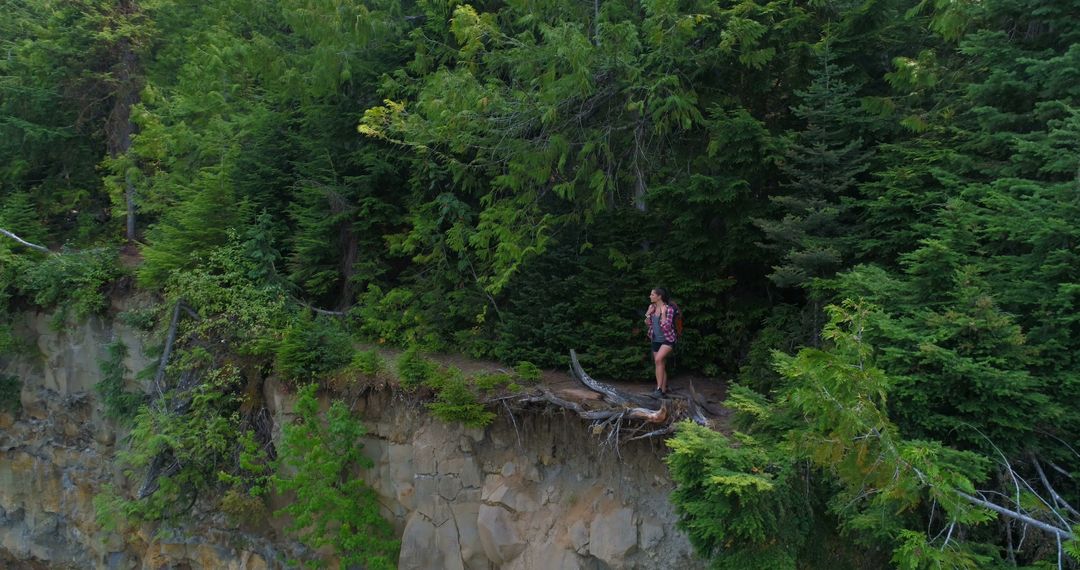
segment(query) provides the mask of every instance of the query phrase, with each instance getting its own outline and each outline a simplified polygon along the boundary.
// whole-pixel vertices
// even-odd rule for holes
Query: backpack
[[[675,307],[676,311],[674,322],[674,326],[676,334],[676,340],[682,339],[684,326],[683,317],[683,313],[680,308],[676,305]]]

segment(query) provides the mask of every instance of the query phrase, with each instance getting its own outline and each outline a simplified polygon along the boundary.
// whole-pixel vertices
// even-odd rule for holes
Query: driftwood
[[[580,364],[575,349],[570,349],[571,371],[572,375],[588,388],[604,396],[604,401],[617,406],[627,406],[632,403],[642,407],[650,408],[655,405],[655,400],[649,397],[627,393],[617,389],[612,386],[597,381],[586,374]]]
[[[690,397],[687,400],[688,404],[689,416],[694,422],[700,425],[708,425],[708,420],[703,411],[704,405],[704,399],[695,391],[692,380],[689,384]]]
[[[663,403],[659,410],[638,407],[630,408],[612,408],[601,410],[587,410],[578,404],[558,397],[545,388],[541,388],[541,397],[533,399],[533,401],[543,400],[575,412],[582,418],[592,420],[602,420],[616,417],[640,420],[652,423],[664,423],[668,418],[669,413],[667,404]]]
[[[581,418],[594,422],[593,429],[597,434],[607,430],[609,442],[630,441],[667,435],[676,431],[676,423],[683,419],[690,419],[702,425],[708,425],[707,409],[699,402],[703,399],[690,387],[691,397],[666,397],[661,399],[630,393],[595,379],[585,372],[575,351],[570,350],[570,374],[585,387],[601,396],[601,401],[607,406],[599,409],[588,409],[580,403],[559,397],[543,386],[532,395],[518,400],[524,403],[547,403],[573,412]],[[631,420],[642,422],[639,426],[628,431],[622,428],[623,422]]]

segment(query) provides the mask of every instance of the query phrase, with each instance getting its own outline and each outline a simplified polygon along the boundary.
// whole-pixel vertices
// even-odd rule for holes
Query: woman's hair
[[[666,288],[662,287],[655,287],[651,290],[655,292],[660,296],[662,301],[666,304],[670,303],[670,293]]]

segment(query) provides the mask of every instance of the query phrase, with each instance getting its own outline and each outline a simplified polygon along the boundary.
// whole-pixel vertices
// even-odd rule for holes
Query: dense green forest
[[[1080,49],[1080,0],[659,0],[413,1],[381,0],[0,0],[0,351],[19,351],[11,316],[32,306],[56,309],[61,320],[108,311],[110,296],[142,290],[158,302],[117,316],[155,337],[171,364],[144,379],[186,406],[144,405],[139,395],[123,393],[122,356],[104,363],[120,380],[99,387],[112,414],[133,427],[128,467],[151,474],[139,495],[102,500],[103,521],[176,519],[176,497],[227,487],[238,512],[269,485],[296,489],[269,474],[256,414],[241,399],[245,383],[276,372],[294,384],[333,383],[342,368],[371,371],[381,365],[351,347],[357,341],[462,353],[523,366],[563,367],[570,347],[598,377],[648,380],[650,371],[638,325],[652,286],[671,288],[686,317],[678,365],[731,383],[738,431],[727,435],[687,425],[668,443],[682,525],[701,555],[720,568],[819,568],[889,564],[901,568],[1075,568],[1080,562]],[[367,520],[367,535],[311,538],[375,567],[391,564],[394,546],[378,522],[335,510],[337,520]],[[491,420],[469,402],[460,378],[442,378],[439,404],[478,425]],[[185,458],[181,471],[160,471],[161,454]],[[327,429],[361,430],[340,413]],[[278,459],[302,465],[295,442]],[[364,490],[326,483],[343,497]],[[311,524],[303,504],[289,514]]]

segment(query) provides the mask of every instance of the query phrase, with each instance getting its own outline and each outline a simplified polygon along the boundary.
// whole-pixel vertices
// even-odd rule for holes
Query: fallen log
[[[574,412],[584,419],[593,420],[603,420],[618,417],[622,419],[634,419],[652,423],[665,423],[669,417],[669,409],[665,402],[659,410],[634,407],[612,408],[601,410],[586,410],[579,404],[556,396],[546,388],[539,387],[540,395],[521,400],[525,402],[537,402],[544,401]]]
[[[588,388],[603,395],[605,401],[612,405],[625,406],[632,404],[652,410],[656,404],[655,399],[645,396],[627,393],[591,378],[582,368],[574,349],[570,349],[571,374]]]
[[[703,408],[701,401],[703,400],[694,389],[692,380],[689,384],[690,397],[687,399],[688,405],[688,416],[697,424],[704,426],[708,426],[708,420],[702,408]]]

